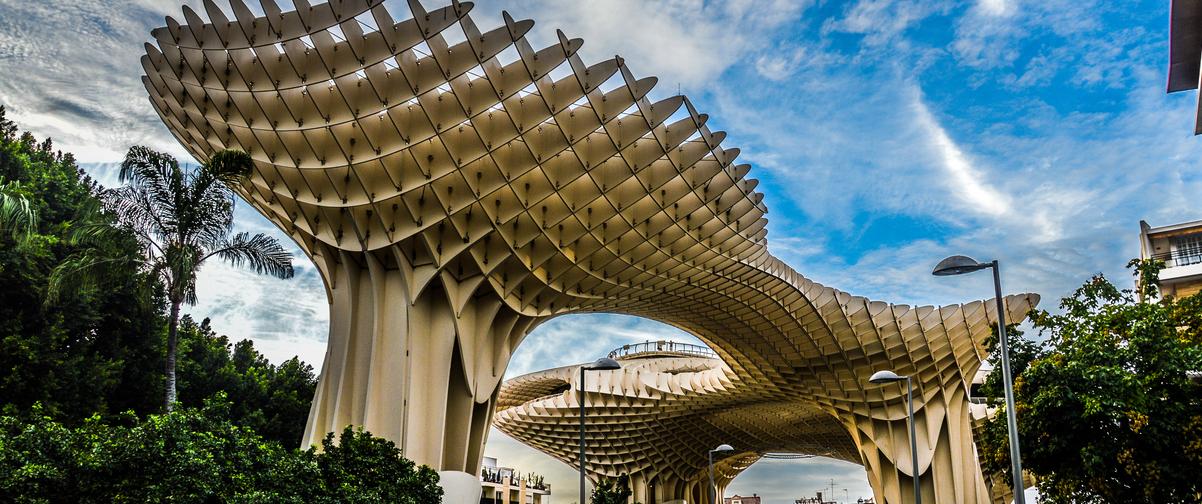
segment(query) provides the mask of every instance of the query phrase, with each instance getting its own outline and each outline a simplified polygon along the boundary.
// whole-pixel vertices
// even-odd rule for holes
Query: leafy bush
[[[235,425],[228,420],[229,404],[220,395],[200,409],[182,408],[166,415],[152,415],[140,421],[132,414],[123,415],[118,422],[107,423],[95,416],[74,428],[55,422],[36,407],[31,418],[0,416],[0,502],[29,503],[117,503],[164,502],[193,503],[376,503],[436,504],[442,499],[436,471],[403,458],[394,443],[348,427],[335,442],[332,432],[323,442],[322,451],[287,449],[263,438],[248,428]]]

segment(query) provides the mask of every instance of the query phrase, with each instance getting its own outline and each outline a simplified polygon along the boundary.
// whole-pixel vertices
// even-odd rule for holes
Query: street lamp
[[[899,376],[895,372],[887,370],[876,371],[869,379],[869,382],[875,384],[886,384],[905,380],[907,388],[908,420],[910,432],[912,463],[913,483],[915,499],[915,504],[921,504],[921,497],[919,467],[917,449],[916,436],[912,392],[912,381],[910,376]]]
[[[710,504],[716,504],[716,499],[717,493],[713,473],[713,453],[728,453],[734,451],[734,448],[728,444],[722,444],[714,449],[708,451],[710,494]]]
[[[585,447],[585,402],[584,398],[585,388],[585,370],[616,370],[622,367],[615,359],[603,357],[598,359],[592,363],[581,365],[578,389],[579,415],[579,473],[580,481],[579,486],[580,504],[586,504]]]
[[[1025,504],[1025,500],[1017,426],[1008,343],[1004,321],[1005,311],[1000,281],[1000,269],[997,259],[985,264],[963,255],[955,255],[944,259],[933,269],[932,274],[938,276],[947,276],[964,274],[992,267],[995,287],[995,295],[998,325],[998,335],[1000,344],[1003,381],[1013,479],[1014,504]]]

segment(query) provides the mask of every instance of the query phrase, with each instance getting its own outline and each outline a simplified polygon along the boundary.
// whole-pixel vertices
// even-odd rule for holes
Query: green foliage
[[[166,415],[152,415],[140,422],[131,412],[113,425],[95,417],[74,429],[39,414],[30,420],[0,415],[0,502],[29,503],[130,503],[153,502],[201,503],[377,503],[437,504],[442,499],[437,473],[425,466],[415,467],[391,442],[348,428],[335,445],[332,433],[323,442],[323,451],[287,449],[227,420],[229,404],[220,394],[200,409],[182,408]]]
[[[95,413],[108,414],[129,409],[148,413],[155,405],[155,394],[144,384],[160,385],[162,315],[144,299],[154,293],[154,280],[137,271],[124,270],[101,289],[83,289],[66,293],[53,303],[46,303],[48,285],[56,267],[84,248],[70,239],[97,206],[96,185],[77,168],[72,155],[54,151],[50,141],[37,142],[29,133],[18,134],[16,125],[4,118],[4,109],[0,105],[0,175],[6,196],[23,200],[28,212],[38,217],[20,237],[0,232],[0,397],[10,408],[25,409],[40,401],[46,413],[65,418],[83,419]],[[99,246],[113,256],[137,254],[137,243],[129,233],[117,233]]]
[[[7,182],[0,178],[0,234],[8,234],[20,245],[24,245],[25,241],[31,236],[37,225],[37,215],[30,207],[28,200],[21,193],[21,189],[19,184]]]
[[[267,439],[292,447],[299,445],[316,385],[313,368],[294,357],[277,366],[270,364],[254,347],[252,341],[244,340],[233,345],[226,336],[218,335],[210,328],[208,318],[197,324],[188,316],[183,316],[179,330],[180,338],[179,389],[184,406],[200,406],[207,400],[225,393],[232,402],[229,414],[230,420],[238,425],[251,428]]]
[[[1202,388],[1188,379],[1188,372],[1202,369],[1202,295],[1154,302],[1155,293],[1145,288],[1143,302],[1135,301],[1134,291],[1121,290],[1099,275],[1062,300],[1060,315],[1038,310],[1032,317],[1034,325],[1048,340],[1015,382],[1016,405],[1024,468],[1036,475],[1044,503],[1088,502],[1161,503],[1202,501],[1202,398]],[[998,414],[992,418],[980,443],[991,468],[1009,473],[1004,415]],[[1136,274],[1146,279],[1157,271],[1156,265],[1135,264]]]
[[[160,308],[174,291],[163,284],[159,270],[140,261],[147,244],[138,233],[143,230],[102,211],[102,190],[80,171],[70,155],[54,152],[49,141],[38,143],[27,133],[21,135],[0,109],[0,194],[21,204],[19,210],[39,217],[20,222],[25,229],[0,235],[0,411],[0,503],[151,502],[386,502],[437,503],[441,497],[436,474],[428,468],[414,468],[391,443],[354,431],[343,432],[336,446],[332,435],[324,442],[325,452],[297,449],[315,385],[313,369],[295,358],[273,367],[247,340],[234,344],[213,332],[206,319],[199,324],[184,316],[180,329],[182,410],[169,414],[140,417],[157,410],[161,400],[166,324]],[[280,277],[291,271],[288,256],[263,237],[221,235],[210,253]],[[243,174],[248,166],[243,153],[217,155],[210,185]],[[200,176],[173,174],[177,182],[196,184]],[[206,229],[228,233],[228,218]],[[194,189],[176,203],[203,200]],[[202,222],[178,223],[178,227],[203,228]]]
[[[239,233],[230,238],[235,197],[227,184],[238,183],[254,167],[250,156],[243,152],[225,151],[214,153],[207,163],[194,170],[184,170],[172,156],[140,146],[130,148],[120,170],[120,179],[128,185],[106,191],[101,195],[105,209],[115,217],[118,227],[132,234],[140,247],[143,270],[151,273],[165,287],[168,307],[164,409],[170,411],[177,399],[176,366],[179,314],[182,303],[196,304],[196,274],[207,259],[214,257],[251,268],[258,273],[289,279],[293,274],[291,255],[276,239],[263,234]],[[108,259],[98,258],[84,264],[105,264]]]
[[[411,504],[436,504],[440,502],[443,493],[437,472],[427,466],[415,467],[414,463],[402,457],[398,448],[390,441],[374,437],[367,433],[347,427],[339,437],[338,443],[334,444],[334,433],[327,434],[322,443],[322,451],[314,456],[312,449],[304,453],[316,461],[316,482],[309,485],[317,490],[317,497],[307,502],[340,503],[374,503],[381,502]]]
[[[625,473],[615,478],[602,478],[593,489],[590,499],[590,504],[628,504],[632,492],[629,486],[629,478]]]
[[[1043,345],[1038,342],[1024,338],[1024,333],[1014,325],[1009,325],[1007,329],[1007,340],[1012,374],[1019,377],[1027,368],[1043,351]],[[990,406],[1000,406],[1004,401],[1004,387],[1002,382],[1000,345],[997,332],[996,325],[985,345],[992,350],[987,360],[995,370],[989,373],[980,388],[980,393],[989,399]],[[1007,461],[1003,463],[1008,465],[1008,454]]]

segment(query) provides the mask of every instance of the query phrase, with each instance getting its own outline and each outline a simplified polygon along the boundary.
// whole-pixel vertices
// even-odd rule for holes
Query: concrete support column
[[[499,301],[471,295],[474,283],[459,281],[444,273],[432,274],[421,282],[422,272],[405,267],[402,257],[395,260],[403,267],[387,267],[376,255],[335,252],[337,260],[328,255],[315,258],[326,279],[330,300],[330,334],[325,359],[303,439],[303,446],[315,445],[329,432],[338,432],[350,424],[397,443],[405,457],[440,471],[447,502],[478,503],[480,491],[478,475],[500,381],[515,345],[533,327],[534,319],[514,313]]]
[[[961,387],[939,388],[939,392],[926,396],[922,403],[916,389],[915,414],[921,491],[924,504],[987,504],[991,502],[978,460],[971,427],[971,416],[965,391]],[[902,398],[874,408],[867,414],[843,414],[841,418],[858,446],[877,502],[889,504],[913,504],[913,476],[906,406],[903,393]]]

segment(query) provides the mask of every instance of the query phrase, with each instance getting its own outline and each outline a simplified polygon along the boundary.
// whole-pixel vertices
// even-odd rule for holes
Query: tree
[[[436,504],[440,502],[444,490],[438,485],[439,475],[428,466],[417,466],[411,461],[404,458],[394,443],[348,426],[343,431],[335,444],[333,433],[328,433],[322,442],[322,452],[315,454],[311,447],[306,453],[316,461],[316,481],[307,485],[318,490],[318,495],[311,501],[331,504],[340,503],[365,503],[392,502],[408,504]]]
[[[179,344],[178,383],[181,405],[198,407],[220,394],[226,394],[232,402],[228,418],[235,424],[253,429],[265,438],[290,447],[299,446],[316,384],[313,368],[294,357],[277,366],[273,365],[255,349],[251,340],[244,340],[232,345],[228,337],[217,334],[210,328],[208,318],[197,324],[186,314],[181,320],[179,331]]]
[[[0,108],[0,173],[6,196],[23,200],[21,212],[37,216],[16,236],[7,232],[0,233],[0,396],[8,409],[25,410],[40,401],[46,413],[75,423],[96,413],[107,415],[130,409],[146,414],[159,403],[156,391],[162,389],[161,374],[154,372],[156,362],[162,362],[163,317],[153,300],[158,289],[153,278],[134,268],[114,268],[104,288],[66,292],[53,303],[46,303],[53,273],[66,259],[89,247],[70,239],[99,205],[98,186],[79,169],[70,153],[56,152],[49,140],[37,141],[30,133],[20,133]],[[110,256],[137,256],[139,246],[131,233],[119,230],[95,245]]]
[[[632,492],[629,486],[629,478],[625,473],[615,478],[604,478],[600,479],[594,488],[590,497],[590,504],[628,504]]]
[[[1015,390],[1019,432],[1024,467],[1036,476],[1044,503],[1117,502],[1145,503],[1200,502],[1202,496],[1202,413],[1202,387],[1190,381],[1189,373],[1202,370],[1202,295],[1156,301],[1154,265],[1133,261],[1144,301],[1136,301],[1135,291],[1119,289],[1101,275],[1093,278],[1060,303],[1061,314],[1039,311],[1032,316],[1033,325],[1047,341],[1017,378]],[[990,456],[1006,450],[1004,415],[994,415],[982,440],[987,462],[993,460],[997,470],[1008,471],[1007,465]]]
[[[226,150],[215,154],[197,169],[185,171],[172,156],[135,145],[128,153],[120,168],[120,180],[129,184],[103,193],[104,207],[115,216],[119,226],[132,232],[141,246],[145,270],[155,275],[164,284],[169,308],[165,374],[164,409],[169,412],[176,401],[176,360],[180,311],[183,303],[194,304],[196,300],[195,288],[197,273],[206,260],[215,256],[236,265],[247,265],[257,273],[289,279],[293,274],[291,256],[277,240],[264,234],[237,233],[231,237],[234,200],[233,192],[224,184],[235,183],[248,174],[254,164],[245,152]]]

